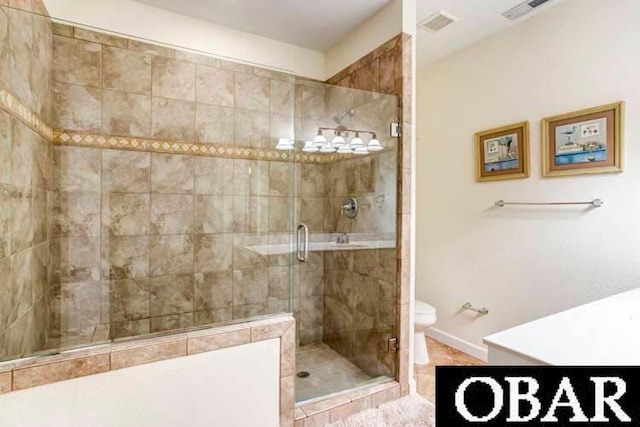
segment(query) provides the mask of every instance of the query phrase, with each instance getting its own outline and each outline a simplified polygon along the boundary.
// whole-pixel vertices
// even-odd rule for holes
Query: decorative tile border
[[[18,98],[12,94],[5,87],[0,87],[0,108],[1,108],[13,115],[43,137],[48,141],[51,141],[53,137],[53,131],[39,115],[35,113],[24,103]]]
[[[53,133],[53,144],[60,145],[112,149],[192,155],[254,160],[286,162],[291,160],[290,152],[271,149],[240,146],[212,143],[203,143],[172,141],[144,138],[106,135],[55,129]],[[295,153],[294,162],[301,163],[324,164],[357,158],[355,155],[317,154]],[[390,150],[384,150],[380,153]]]
[[[120,343],[107,344],[94,347],[68,351],[55,355],[30,358],[0,363],[0,394],[26,389],[62,381],[139,365],[221,349],[271,339],[280,338],[280,424],[284,427],[294,426],[295,331],[295,321],[291,315],[285,315],[272,318],[163,336]]]

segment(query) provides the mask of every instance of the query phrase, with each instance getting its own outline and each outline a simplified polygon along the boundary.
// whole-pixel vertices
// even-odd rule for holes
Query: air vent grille
[[[515,6],[502,14],[505,17],[510,20],[516,20],[525,15],[531,12],[535,9],[548,2],[552,0],[529,0]]]
[[[420,27],[428,31],[437,32],[441,30],[451,24],[458,20],[457,18],[443,11],[440,11],[430,16],[418,24]]]

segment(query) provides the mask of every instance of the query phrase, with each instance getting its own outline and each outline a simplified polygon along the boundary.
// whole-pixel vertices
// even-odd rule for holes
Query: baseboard
[[[487,349],[481,346],[474,344],[450,334],[447,333],[436,328],[426,328],[425,335],[467,354],[483,361],[487,363],[488,357]]]

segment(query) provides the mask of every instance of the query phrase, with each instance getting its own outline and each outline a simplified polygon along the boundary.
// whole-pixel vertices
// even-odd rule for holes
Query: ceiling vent
[[[419,23],[419,27],[428,31],[433,32],[437,32],[441,30],[451,24],[458,20],[457,18],[443,11],[439,11]]]
[[[508,19],[514,21],[527,14],[546,3],[552,0],[529,0],[519,4],[505,12],[502,15]]]

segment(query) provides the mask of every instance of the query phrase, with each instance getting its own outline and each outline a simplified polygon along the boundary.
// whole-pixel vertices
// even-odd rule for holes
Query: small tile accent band
[[[53,131],[39,115],[34,112],[24,103],[5,88],[0,86],[0,107],[17,118],[43,137],[48,141],[51,141],[53,137]]]

